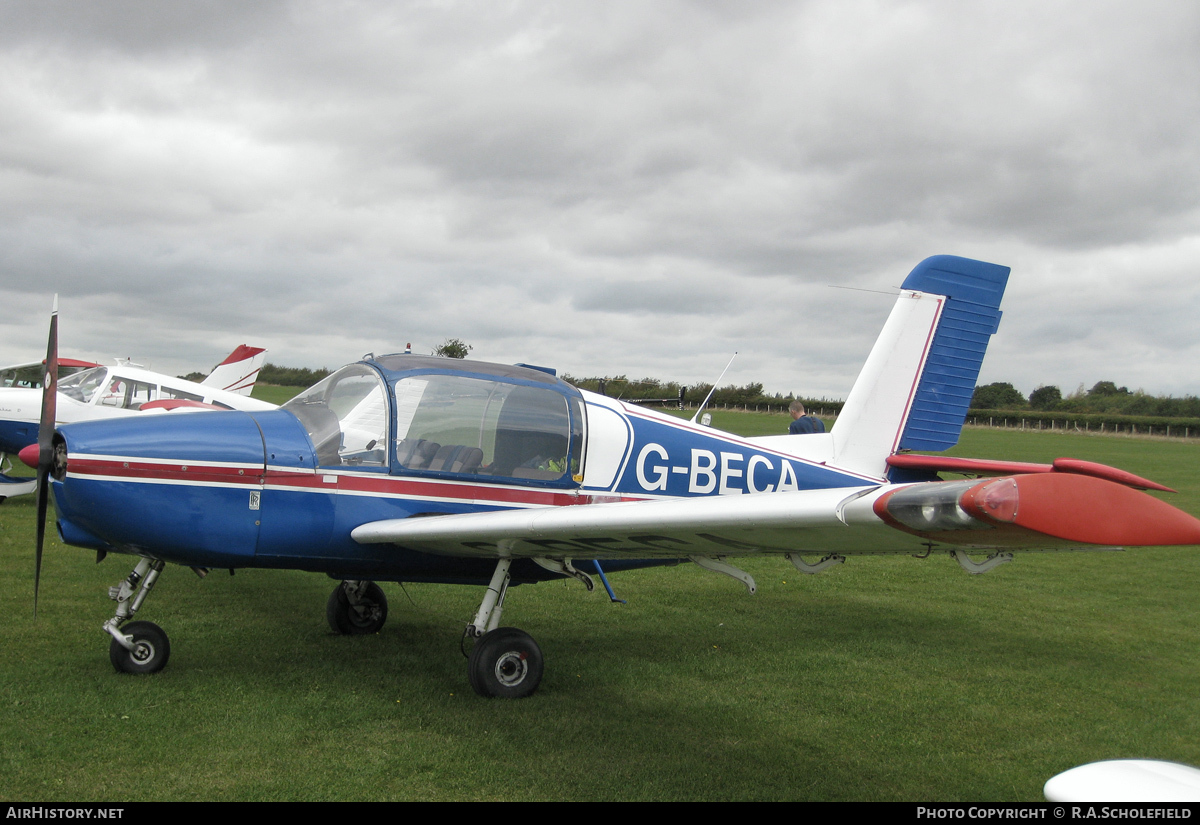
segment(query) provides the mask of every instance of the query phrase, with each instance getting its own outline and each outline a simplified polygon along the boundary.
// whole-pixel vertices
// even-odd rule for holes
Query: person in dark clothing
[[[788,430],[788,434],[801,434],[822,433],[826,431],[823,422],[818,418],[806,414],[804,406],[798,399],[791,403],[789,409],[792,420]]]

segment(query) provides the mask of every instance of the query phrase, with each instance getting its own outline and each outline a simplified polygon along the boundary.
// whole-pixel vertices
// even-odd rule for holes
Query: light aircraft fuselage
[[[480,695],[521,697],[534,691],[542,676],[541,650],[522,630],[498,627],[508,585],[570,576],[589,588],[608,571],[688,561],[738,579],[753,593],[755,581],[729,561],[745,555],[783,554],[803,573],[817,573],[853,554],[946,552],[973,574],[1012,560],[1014,550],[1106,548],[1122,545],[1200,544],[1200,521],[1141,491],[1161,486],[1113,468],[1070,460],[1040,465],[921,456],[956,444],[988,341],[997,328],[1008,268],[943,255],[922,262],[910,275],[836,422],[828,433],[744,438],[576,389],[545,369],[399,354],[371,357],[342,368],[279,409],[148,416],[64,425],[42,446],[39,471],[52,477],[60,535],[67,544],[141,557],[132,574],[112,591],[117,613],[106,625],[113,664],[122,671],[153,672],[165,665],[170,646],[160,627],[130,620],[168,562],[198,569],[252,567],[303,569],[341,578],[326,607],[329,623],[338,633],[375,633],[386,619],[386,599],[377,582],[430,581],[488,585],[478,613],[465,632],[475,640],[467,674]],[[938,472],[997,477],[942,482]]]

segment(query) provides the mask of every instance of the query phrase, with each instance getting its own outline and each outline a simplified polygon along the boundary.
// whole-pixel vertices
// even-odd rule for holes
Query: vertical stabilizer
[[[250,397],[266,354],[266,349],[240,345],[200,383],[204,385]]]
[[[934,256],[923,261],[907,276],[895,305],[832,430],[834,453],[829,465],[882,478],[886,472],[886,457],[901,449],[942,450],[957,444],[990,337],[997,330],[1001,315],[999,308],[1010,270],[1001,266],[953,256]]]

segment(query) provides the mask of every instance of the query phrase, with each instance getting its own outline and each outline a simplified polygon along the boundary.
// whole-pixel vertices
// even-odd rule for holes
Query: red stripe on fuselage
[[[248,467],[186,464],[182,462],[164,463],[117,459],[70,456],[67,473],[77,476],[98,476],[136,481],[150,481],[168,483],[212,484],[226,486],[266,486],[274,489],[315,492],[356,493],[413,498],[466,500],[514,506],[560,506],[587,503],[592,497],[575,493],[452,481],[429,480],[390,476],[376,473],[347,473],[343,471],[300,471],[270,468],[264,473],[260,467]]]
[[[181,462],[163,463],[128,460],[85,458],[70,456],[67,470],[72,475],[120,477],[133,480],[142,479],[150,480],[200,482],[241,485],[259,485],[263,474],[261,468],[234,467],[204,464],[188,464]]]

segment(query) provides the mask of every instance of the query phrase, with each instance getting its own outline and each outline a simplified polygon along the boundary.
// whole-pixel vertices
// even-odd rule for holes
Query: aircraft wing
[[[620,558],[669,558],[771,554],[862,554],[921,553],[936,547],[982,550],[1094,549],[1098,547],[1200,544],[1200,521],[1149,495],[1117,483],[1088,476],[1050,473],[1010,476],[997,479],[838,488],[749,495],[610,503],[386,520],[359,525],[351,534],[358,543],[388,543],[438,555],[483,557]]]
[[[857,551],[883,547],[890,539],[893,553],[920,551],[920,540],[889,528],[870,511],[870,503],[883,487],[800,491],[769,495],[621,502],[376,521],[354,529],[351,536],[360,543],[391,543],[439,555],[493,557],[681,558],[693,555],[742,555],[762,553]]]

